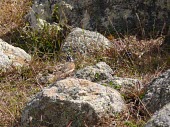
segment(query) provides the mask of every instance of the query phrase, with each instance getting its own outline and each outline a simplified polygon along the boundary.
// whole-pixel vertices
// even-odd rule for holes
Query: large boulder
[[[143,99],[143,103],[145,104],[147,109],[152,112],[156,112],[154,111],[158,110],[168,103],[170,103],[170,69],[168,70],[162,74],[157,78],[153,79],[153,81],[149,84],[148,84],[146,93]]]
[[[29,61],[31,60],[31,56],[24,51],[23,49],[16,47],[13,46],[7,43],[1,39],[0,40],[0,69],[8,69],[6,68],[21,66],[25,64]]]
[[[82,54],[86,54],[89,53],[94,52],[94,49],[99,49],[97,50],[103,49],[101,50],[106,49],[112,46],[112,43],[106,38],[101,34],[100,33],[87,30],[86,30],[79,28],[74,28],[71,33],[67,36],[62,48],[63,51],[66,52],[77,52]]]
[[[26,127],[31,125],[34,126],[54,126],[59,127],[70,126],[74,127],[87,126],[92,126],[98,124],[102,117],[107,116],[113,116],[117,113],[123,112],[126,108],[124,101],[119,93],[115,90],[83,79],[67,78],[68,79],[61,80],[56,82],[50,86],[44,89],[33,98],[27,105],[23,112],[21,122],[22,120],[22,126]]]
[[[147,123],[145,126],[146,127],[170,127],[170,103],[168,103],[168,104],[163,107],[163,108],[156,112],[154,114],[151,118]]]
[[[81,27],[85,29],[94,30],[101,31],[99,32],[106,31],[113,32],[122,31],[131,32],[132,28],[136,28],[140,29],[142,34],[146,34],[148,31],[153,33],[154,32],[167,32],[170,25],[170,19],[169,15],[170,11],[170,2],[167,0],[149,0],[145,1],[141,0],[128,0],[130,1],[124,0],[86,0],[81,1],[73,0],[52,0],[48,1],[44,0],[35,0],[32,7],[32,11],[30,11],[29,17],[31,24],[35,24],[32,26],[36,26],[37,18],[40,18],[49,22],[62,22],[67,23],[75,27]],[[132,30],[135,32],[137,31]]]

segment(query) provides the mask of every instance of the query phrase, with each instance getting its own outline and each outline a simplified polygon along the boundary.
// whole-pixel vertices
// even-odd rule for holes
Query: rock
[[[112,43],[106,38],[101,34],[97,32],[93,32],[88,30],[84,30],[80,28],[74,28],[71,33],[67,36],[63,46],[62,49],[65,52],[78,52],[82,54],[86,54],[89,53],[94,52],[94,48],[99,50],[102,49],[106,49],[112,46]]]
[[[143,85],[140,80],[136,79],[128,78],[117,77],[113,77],[113,78],[103,81],[100,82],[100,84],[107,84],[107,86],[109,86],[119,91],[120,91],[121,94],[127,96],[134,96],[134,93],[139,92],[144,88]]]
[[[52,13],[49,11],[51,11],[50,9],[50,5],[48,1],[35,0],[33,5],[32,6],[31,10],[29,12],[26,16],[26,18],[29,22],[32,28],[37,28],[39,25],[39,21],[40,23],[41,25],[43,20],[43,22],[49,22],[49,20],[51,16],[48,14]]]
[[[146,31],[141,34],[146,34],[150,32],[152,35],[162,31],[166,33],[168,30],[169,24],[170,2],[166,0],[157,1],[149,0],[145,1],[141,0],[132,1],[120,0],[94,0],[96,1],[90,0],[79,1],[75,0],[52,0],[48,1],[42,0],[34,0],[34,3],[32,7],[32,15],[28,16],[30,20],[31,20],[31,24],[36,24],[32,22],[36,22],[36,16],[49,22],[64,22],[74,27],[81,27],[85,29],[102,32],[108,31],[109,32],[127,32],[132,31],[136,34],[135,28],[139,28],[141,30],[140,26]],[[152,32],[154,28],[155,33]]]
[[[24,50],[17,47],[15,47],[7,43],[1,39],[0,40],[0,69],[3,69],[1,70],[9,68],[13,66],[18,67],[16,66],[21,66],[25,64],[29,61],[31,60],[31,56],[24,51]]]
[[[95,125],[99,122],[101,117],[106,116],[113,116],[117,113],[123,112],[126,108],[124,101],[119,93],[115,90],[108,87],[103,86],[99,84],[88,81],[89,80],[70,78],[65,79],[56,82],[39,93],[29,102],[23,112],[21,120],[22,126],[26,127],[30,125],[35,126],[52,126],[61,127],[69,125],[73,127],[86,126],[91,126]]]
[[[48,1],[34,0],[34,5],[33,3],[32,7],[29,12],[25,17],[28,22],[29,22],[31,27],[36,29],[41,27],[42,24],[47,23],[45,24],[50,23],[47,25],[53,24],[55,22],[55,24],[59,22],[59,21],[55,21],[57,20],[61,20],[60,21],[60,24],[65,23],[66,19],[66,18],[67,17],[63,16],[68,10],[70,12],[72,10],[72,6],[68,4],[63,1],[59,2],[60,1],[53,1],[55,0]],[[60,16],[58,15],[61,14]],[[59,25],[58,26],[59,28]]]
[[[154,114],[151,118],[147,123],[145,126],[146,127],[170,127],[170,103],[168,103],[168,104],[163,107],[163,108],[156,112]]]
[[[90,81],[95,82],[100,84],[109,86],[120,91],[122,94],[131,93],[136,92],[134,91],[139,91],[143,89],[143,85],[142,84],[139,80],[135,79],[127,78],[115,77],[113,76],[114,72],[110,67],[109,65],[108,65],[104,62],[100,62],[93,66],[88,66],[84,68],[79,70],[75,73],[75,77],[89,80]]]
[[[75,77],[90,80],[88,81],[96,82],[104,80],[111,79],[112,77],[113,71],[110,67],[109,64],[108,66],[105,62],[100,62],[95,65],[93,66],[88,66],[84,68],[79,70],[75,73]]]
[[[146,93],[143,99],[143,103],[145,104],[147,109],[152,112],[156,112],[154,111],[158,110],[168,103],[170,103],[170,69],[168,70],[162,74],[157,78],[153,79],[153,81],[149,84],[148,84]]]

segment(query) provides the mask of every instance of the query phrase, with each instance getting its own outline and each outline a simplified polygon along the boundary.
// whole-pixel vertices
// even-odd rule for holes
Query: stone
[[[137,79],[127,78],[117,77],[113,77],[113,78],[106,80],[100,82],[100,84],[104,84],[102,85],[106,84],[106,85],[111,87],[119,91],[120,91],[121,94],[125,96],[134,96],[135,93],[140,93],[143,89],[144,87],[141,81]]]
[[[112,78],[112,74],[114,73],[112,69],[111,69],[109,65],[108,65],[104,62],[100,62],[95,65],[93,66],[88,66],[84,68],[77,71],[76,70],[75,77],[90,80],[88,81],[96,82],[104,80],[110,79]]]
[[[114,75],[114,70],[110,69],[112,68],[104,62],[100,62],[93,66],[88,66],[79,70],[75,72],[75,77],[89,80],[90,81],[95,82],[100,84],[109,86],[120,91],[122,95],[123,94],[129,94],[134,92],[141,91],[143,88],[143,86],[141,82],[137,79],[126,78],[116,77]]]
[[[23,49],[16,47],[13,46],[9,44],[1,39],[0,40],[0,69],[2,69],[3,70],[11,67],[15,67],[22,66],[31,60],[31,56],[24,51]]]
[[[55,24],[59,22],[59,21],[55,21],[54,19],[60,20],[60,21],[60,25],[62,21],[63,23],[67,20],[64,19],[67,17],[59,15],[56,14],[60,14],[65,15],[63,14],[67,12],[65,11],[69,11],[69,13],[72,9],[72,6],[68,4],[63,1],[59,2],[59,1],[57,2],[53,0],[49,1],[39,0],[34,0],[34,5],[33,3],[32,7],[29,12],[25,17],[28,22],[29,22],[31,27],[36,29],[41,27],[42,24],[47,23],[45,24],[50,23],[47,25]],[[60,26],[58,25],[57,25],[58,27]],[[64,12],[63,10],[64,8]]]
[[[168,103],[170,103],[170,69],[166,71],[158,77],[154,79],[153,80],[152,82],[148,84],[146,90],[147,88],[146,93],[143,99],[143,102],[148,110],[152,112],[156,112],[154,111],[158,110]]]
[[[107,49],[112,46],[112,43],[106,38],[101,34],[100,33],[87,30],[86,30],[79,28],[74,28],[71,33],[67,36],[65,41],[62,47],[62,50],[67,53],[70,52],[77,52],[85,55],[86,54],[91,54],[89,53],[94,52],[94,48],[100,50],[100,49],[102,50]]]
[[[31,10],[29,12],[25,17],[27,20],[28,21],[29,21],[31,27],[33,28],[37,28],[39,25],[39,21],[41,25],[43,20],[43,24],[44,22],[48,22],[50,18],[50,16],[49,16],[51,9],[50,11],[50,6],[48,1],[35,0],[33,5],[32,6]]]
[[[66,23],[74,27],[79,27],[90,30],[96,30],[102,33],[106,31],[110,33],[123,32],[127,33],[128,32],[133,32],[136,34],[135,28],[138,28],[138,33],[140,29],[141,31],[142,34],[147,35],[149,32],[151,35],[159,33],[167,33],[169,27],[170,17],[169,19],[170,7],[170,2],[167,0],[156,0],[158,1],[149,0],[145,1],[141,0],[132,1],[120,0],[92,0],[85,0],[81,1],[73,0],[52,0],[48,1],[42,0],[34,0],[32,8],[32,15],[28,16],[31,22],[36,22],[36,17],[41,18],[49,22],[57,22]],[[142,29],[146,31],[141,30]]]
[[[81,126],[92,126],[97,125],[100,120],[103,116],[113,116],[117,113],[123,112],[126,108],[124,101],[121,96],[120,93],[115,90],[108,87],[103,86],[99,84],[91,82],[87,80],[74,78],[65,78],[67,79],[57,81],[49,87],[45,88],[35,96],[33,98],[27,105],[23,111],[21,120],[22,126],[26,127],[31,125],[34,126],[55,126],[59,127],[68,126],[76,127]]]
[[[168,103],[168,104],[163,107],[163,108],[156,112],[154,114],[151,118],[146,124],[145,127],[170,127],[170,103]]]

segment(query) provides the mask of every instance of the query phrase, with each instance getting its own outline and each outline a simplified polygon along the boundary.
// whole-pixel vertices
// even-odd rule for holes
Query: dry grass
[[[37,78],[36,78],[39,73],[41,73],[45,72],[45,68],[54,64],[55,61],[47,62],[45,62],[39,59],[35,59],[33,58],[32,62],[27,66],[23,67],[19,69],[13,68],[15,69],[5,72],[1,72],[0,75],[1,79],[0,80],[0,95],[2,96],[0,99],[0,126],[19,126],[20,124],[20,117],[22,110],[24,107],[29,98],[36,93],[41,90],[41,87],[46,87],[42,84],[40,84],[37,82]],[[48,85],[47,83],[46,86]]]
[[[99,50],[95,49],[90,53],[93,54],[89,57],[86,57],[79,55],[78,56],[77,66],[81,68],[82,67],[89,65],[93,65],[97,62],[101,61],[105,61],[107,63],[115,70],[115,76],[136,78],[142,81],[143,85],[146,86],[152,79],[157,77],[164,71],[170,67],[170,55],[168,52],[164,52],[161,46],[164,40],[164,37],[160,37],[156,39],[140,40],[139,40],[134,36],[125,37],[123,38],[116,38],[118,39],[108,38],[113,42],[114,46],[114,47],[109,50],[103,51],[105,50]],[[113,126],[122,127],[140,127],[144,126],[145,122],[149,119],[151,115],[147,110],[144,105],[143,105],[141,100],[143,96],[145,91],[144,90],[138,93],[131,93],[128,95],[124,96],[128,108],[126,113],[120,114],[118,116],[111,118],[103,118],[100,124],[98,125],[103,127],[108,126],[113,122]]]
[[[1,94],[2,98],[0,98],[0,117],[1,121],[0,122],[0,126],[14,126],[15,123],[19,122],[18,118],[21,112],[21,110],[23,107],[23,106],[27,100],[28,95],[31,95],[39,89],[36,84],[36,82],[37,81],[33,80],[33,76],[35,75],[33,69],[29,68],[25,67],[27,68],[22,68],[20,71],[15,69],[6,73],[3,73],[3,71],[0,75],[1,79],[0,82],[0,86]]]
[[[131,74],[136,77],[141,76],[143,77],[144,76],[148,74],[153,74],[158,73],[170,66],[169,61],[168,63],[169,58],[170,58],[168,53],[165,52],[160,48],[164,40],[164,37],[160,37],[156,39],[144,40],[139,40],[134,36],[131,36],[127,37],[123,38],[125,39],[120,39],[120,38],[112,40],[114,45],[113,49],[111,49],[106,52],[106,56],[113,59],[110,61],[114,61],[115,63],[115,68],[117,68],[117,75],[129,77]],[[123,73],[126,71],[128,73]]]
[[[5,72],[1,72],[0,75],[1,79],[0,80],[0,93],[2,97],[0,99],[0,126],[6,126],[10,127],[13,126],[17,127],[20,126],[20,117],[23,109],[28,101],[30,97],[34,95],[41,90],[41,87],[44,87],[48,85],[48,84],[43,85],[38,83],[36,78],[39,72],[43,73],[44,72],[46,67],[51,65],[58,64],[56,61],[51,61],[51,62],[38,59],[33,59],[29,66],[20,68],[21,69],[14,69],[10,71]],[[126,113],[119,114],[112,118],[111,119],[103,118],[103,122],[102,120],[100,124],[103,127],[111,122],[113,122],[119,127],[128,127],[128,124],[132,124],[140,126],[148,117],[147,113],[143,106],[141,104],[139,96],[142,94],[140,93],[133,93],[136,95],[132,97],[129,97],[128,94],[125,98],[128,107],[129,107]]]
[[[31,2],[31,0],[1,0],[0,3],[0,8],[1,6],[0,13],[0,36],[2,36],[7,33],[10,32],[11,32],[11,30],[16,28],[22,25],[23,25],[24,21],[24,16],[23,18],[24,14],[28,11],[29,6]]]

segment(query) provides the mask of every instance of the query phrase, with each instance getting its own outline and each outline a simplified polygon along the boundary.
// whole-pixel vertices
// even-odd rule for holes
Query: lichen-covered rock
[[[33,98],[28,104],[24,110],[22,116],[22,126],[26,127],[31,125],[34,126],[54,126],[59,127],[70,126],[74,127],[87,126],[91,126],[95,125],[99,122],[101,117],[106,116],[114,116],[114,114],[124,111],[126,108],[125,104],[119,93],[115,90],[108,87],[103,86],[99,84],[88,81],[89,80],[70,78],[66,78],[68,79],[61,80],[44,89]]]
[[[87,30],[84,30],[80,28],[74,28],[71,33],[67,36],[63,46],[62,49],[65,52],[78,52],[82,54],[91,53],[89,52],[94,52],[94,49],[106,49],[112,46],[112,43],[106,38],[101,34],[100,33]]]
[[[153,81],[149,84],[148,84],[146,93],[143,99],[144,104],[145,104],[147,109],[152,112],[156,112],[154,111],[158,110],[168,103],[170,103],[170,69],[168,70],[162,74],[157,78],[153,79]]]
[[[31,22],[36,22],[37,17],[41,18],[50,22],[63,22],[67,23],[75,27],[81,27],[85,29],[101,31],[106,31],[113,32],[120,31],[133,32],[131,31],[137,32],[133,29],[141,27],[144,28],[145,32],[142,29],[142,34],[146,34],[148,32],[152,32],[152,36],[154,31],[157,33],[162,31],[166,33],[169,26],[170,19],[169,15],[170,11],[170,4],[169,0],[149,0],[145,1],[141,0],[104,0],[85,0],[81,1],[75,0],[49,0],[51,1],[43,0],[34,0],[34,3],[32,7],[32,15],[28,17],[30,17]]]
[[[163,107],[163,108],[156,112],[154,114],[151,118],[147,123],[145,126],[146,127],[170,127],[170,103],[168,103],[168,104]]]
[[[1,70],[5,69],[15,66],[15,67],[17,66],[21,66],[25,64],[29,61],[31,60],[31,56],[24,51],[24,50],[17,47],[15,47],[7,43],[1,39],[0,40],[0,69],[3,69]]]
[[[121,94],[125,95],[126,96],[134,96],[134,93],[139,92],[144,88],[143,85],[140,80],[136,79],[128,78],[117,77],[113,77],[113,78],[106,80],[100,82],[100,84],[106,84],[106,85],[118,90],[119,92],[120,90]]]
[[[50,24],[55,22],[56,23],[60,22],[61,25],[62,21],[64,23],[66,23],[67,18],[65,14],[68,12],[70,13],[72,9],[72,6],[68,4],[61,0],[58,1],[54,0],[49,0],[51,1],[45,0],[34,0],[34,2],[31,9],[30,9],[29,13],[25,16],[27,20],[30,24],[31,27],[33,28],[37,28],[42,27],[39,25],[42,25],[42,21],[47,23],[51,23]]]
[[[36,28],[39,26],[39,23],[42,24],[41,21],[46,21],[44,22],[48,21],[48,23],[51,18],[51,14],[50,16],[51,11],[50,8],[51,10],[50,6],[49,1],[44,0],[46,1],[36,0],[35,0],[33,5],[30,11],[26,16],[26,17],[29,22],[31,26],[31,27]]]
[[[135,79],[128,78],[114,77],[114,71],[110,68],[109,64],[108,66],[105,62],[100,62],[93,66],[88,66],[79,70],[75,73],[75,77],[89,80],[93,82],[100,83],[98,84],[106,85],[118,90],[123,94],[128,94],[142,90],[143,86],[141,82],[139,80]]]
[[[109,64],[108,66],[105,62],[100,62],[95,65],[93,66],[88,66],[84,68],[79,70],[75,73],[75,77],[90,80],[88,81],[96,82],[104,80],[111,79],[112,77],[113,71],[110,67]]]

